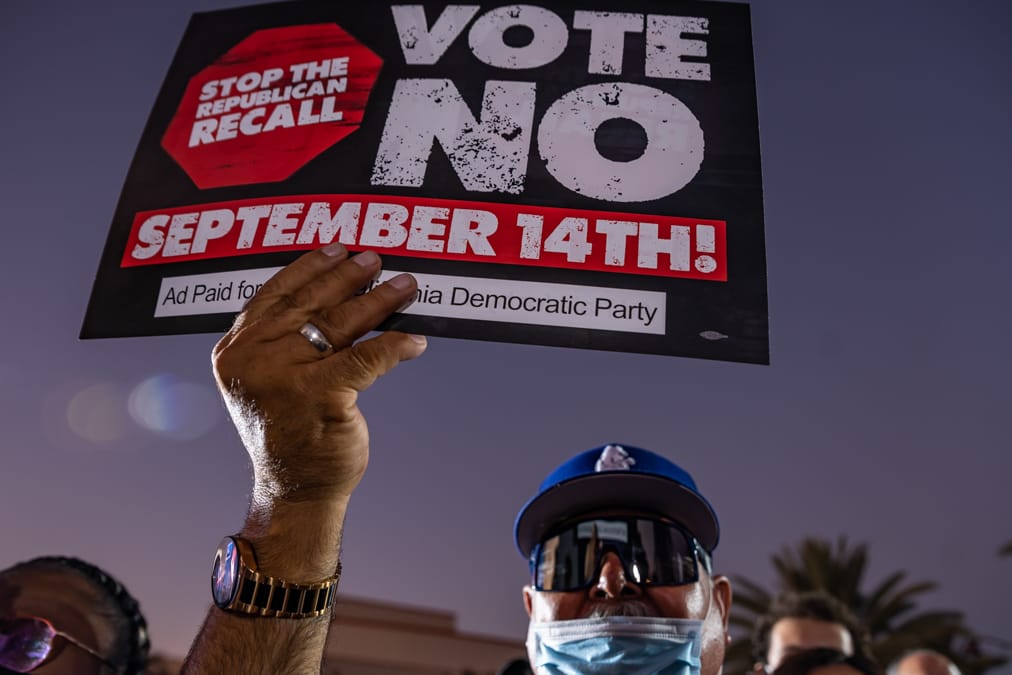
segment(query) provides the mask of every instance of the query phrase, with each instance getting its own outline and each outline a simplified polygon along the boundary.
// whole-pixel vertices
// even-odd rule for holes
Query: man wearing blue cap
[[[391,331],[366,339],[360,339],[416,296],[417,284],[411,275],[400,274],[360,296],[356,292],[380,274],[380,258],[370,251],[351,256],[340,243],[304,255],[274,276],[247,305],[213,351],[214,367],[220,390],[252,462],[254,483],[248,515],[241,531],[224,538],[218,548],[211,577],[214,603],[184,665],[184,673],[318,673],[340,572],[341,533],[348,502],[368,463],[368,430],[356,403],[358,394],[400,362],[421,356],[426,346],[425,338]],[[717,518],[688,473],[662,457],[634,447],[610,445],[580,454],[553,472],[517,516],[516,545],[531,563],[532,583],[524,592],[531,619],[528,645],[532,663],[539,673],[647,675],[651,674],[716,675],[721,668],[731,594],[728,580],[710,574],[710,555],[718,540]]]
[[[662,456],[634,446],[611,444],[583,452],[558,467],[542,483],[536,495],[521,509],[515,524],[515,541],[522,555],[530,561],[531,583],[524,590],[525,603],[531,618],[527,645],[532,668],[539,673],[700,673],[714,675],[720,671],[727,639],[727,621],[732,592],[727,578],[712,575],[711,554],[720,537],[717,516],[688,473]]]

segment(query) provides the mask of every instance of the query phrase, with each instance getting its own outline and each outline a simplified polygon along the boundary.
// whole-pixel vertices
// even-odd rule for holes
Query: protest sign
[[[276,270],[305,251],[339,240],[352,251],[375,250],[384,258],[384,277],[411,271],[420,282],[416,302],[383,326],[432,335],[768,363],[768,333],[762,195],[755,82],[748,6],[733,2],[594,1],[527,4],[276,3],[193,15],[159,95],[122,190],[85,318],[82,338],[224,331],[247,300]]]

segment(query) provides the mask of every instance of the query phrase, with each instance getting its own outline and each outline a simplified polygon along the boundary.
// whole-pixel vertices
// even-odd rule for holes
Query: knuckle
[[[395,302],[398,296],[396,291],[388,285],[384,283],[376,286],[362,297],[362,301],[374,306],[385,306]]]
[[[349,324],[346,313],[342,308],[338,307],[326,311],[320,312],[311,319],[324,334],[333,345],[341,345],[349,343],[357,336],[352,335],[349,329]]]
[[[216,359],[218,355],[222,353],[235,343],[239,337],[244,327],[248,322],[248,318],[246,312],[241,312],[235,319],[231,327],[216,343],[212,349],[212,360]]]
[[[235,340],[219,349],[217,347],[212,354],[212,371],[219,384],[227,389],[231,389],[233,383],[240,382],[249,383],[253,380],[262,380],[264,373],[269,371],[251,367],[258,360],[254,358],[255,350],[248,345]]]
[[[237,360],[234,355],[234,351],[227,346],[219,350],[216,349],[212,356],[212,366],[214,374],[220,382],[226,382],[230,381],[237,370]]]
[[[263,297],[273,295],[281,295],[285,293],[277,274],[266,281],[260,289],[254,296],[254,298]]]
[[[341,284],[350,282],[349,275],[349,270],[347,266],[339,265],[328,269],[321,273],[320,277],[325,280]]]
[[[297,298],[291,294],[287,293],[281,293],[274,297],[270,305],[257,319],[258,324],[267,320],[269,321],[298,310],[299,306]]]
[[[232,342],[232,335],[231,331],[217,341],[211,351],[212,359],[212,365],[216,362],[220,354],[224,352]]]
[[[300,306],[297,297],[289,293],[281,293],[276,298],[275,302],[277,309],[281,312],[296,309]]]
[[[355,381],[370,381],[375,378],[375,364],[371,354],[359,345],[354,345],[347,352],[348,356],[347,365],[349,373]]]
[[[386,364],[386,357],[383,350],[378,347],[372,340],[367,343],[360,343],[346,349],[343,354],[346,357],[339,372],[333,374],[346,385],[358,391],[363,391],[368,388],[382,375],[389,369]]]

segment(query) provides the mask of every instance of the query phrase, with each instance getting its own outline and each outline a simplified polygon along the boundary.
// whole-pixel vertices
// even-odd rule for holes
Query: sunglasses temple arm
[[[92,648],[68,634],[61,631],[55,631],[55,634],[60,636],[67,640],[74,645],[88,653],[93,657],[101,662],[115,673],[120,673],[120,670],[114,665]]]

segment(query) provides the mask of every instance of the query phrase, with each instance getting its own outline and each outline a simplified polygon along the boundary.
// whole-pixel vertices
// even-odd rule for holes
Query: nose
[[[624,567],[618,555],[613,550],[604,554],[600,564],[597,584],[590,589],[591,597],[598,600],[605,599],[613,599],[637,597],[642,595],[642,589],[631,580],[627,579]]]

